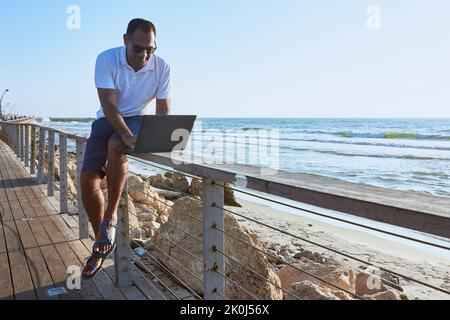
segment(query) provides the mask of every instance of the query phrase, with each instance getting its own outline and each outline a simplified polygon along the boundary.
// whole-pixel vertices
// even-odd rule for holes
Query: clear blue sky
[[[381,0],[377,1],[355,0],[287,0],[269,1],[253,0],[139,1],[93,0],[54,1],[1,0],[0,25],[2,41],[0,53],[0,90],[12,89],[4,102],[17,105],[18,112],[43,116],[94,116],[99,106],[93,81],[95,59],[99,52],[122,44],[122,36],[130,19],[138,16],[154,21],[158,30],[158,54],[169,62],[173,71],[173,114],[197,114],[203,117],[450,117],[450,0]],[[66,27],[67,7],[73,4],[81,8],[81,30],[70,30]],[[381,9],[381,31],[368,30],[366,9],[376,3]]]

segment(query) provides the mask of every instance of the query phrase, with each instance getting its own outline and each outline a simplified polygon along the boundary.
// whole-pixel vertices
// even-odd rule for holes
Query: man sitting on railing
[[[143,115],[150,114],[149,103],[156,98],[156,115],[169,115],[170,103],[170,67],[164,60],[154,54],[157,47],[155,42],[156,32],[155,27],[150,21],[135,19],[129,23],[127,32],[123,37],[125,46],[108,50],[100,54],[97,59],[95,73],[95,81],[101,105],[100,109],[97,114],[97,119],[92,125],[91,134],[87,142],[81,177],[82,200],[97,238],[94,246],[92,255],[89,259],[83,272],[83,278],[88,279],[92,278],[100,268],[104,260],[114,249],[118,206],[128,171],[128,164],[124,150],[134,147]],[[104,211],[104,199],[100,186],[101,182],[106,174],[108,189],[108,206]]]

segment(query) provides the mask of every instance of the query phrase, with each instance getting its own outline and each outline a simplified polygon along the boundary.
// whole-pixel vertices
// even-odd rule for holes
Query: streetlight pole
[[[6,89],[3,93],[0,99],[0,119],[3,119],[3,115],[2,104],[3,99],[6,93],[9,92],[9,89]]]

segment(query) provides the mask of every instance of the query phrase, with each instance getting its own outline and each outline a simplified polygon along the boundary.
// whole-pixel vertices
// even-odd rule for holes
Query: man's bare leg
[[[89,220],[96,235],[99,233],[99,228],[100,224],[104,217],[104,198],[103,193],[100,186],[103,179],[104,174],[101,172],[89,171],[91,172],[83,172],[80,177],[81,182],[82,194],[82,200],[87,214],[89,218]],[[101,260],[94,257],[93,259],[97,266],[100,264]],[[84,273],[88,276],[92,274],[95,270],[91,270]]]
[[[103,179],[103,173],[99,172],[92,171],[88,172],[83,172],[80,177],[81,181],[82,199],[85,209],[90,221],[95,234],[99,233],[99,225],[103,219],[104,211],[104,198],[103,193],[100,186]]]
[[[108,204],[102,220],[112,221],[113,223],[117,223],[117,212],[128,171],[128,162],[125,154],[122,150],[126,148],[121,139],[111,139],[108,148],[108,163],[106,177],[107,175],[108,193]],[[99,252],[104,253],[111,249],[111,244],[101,244],[98,246]],[[111,234],[117,231],[112,227],[108,227],[107,232]],[[97,234],[97,239],[105,239],[101,233]]]

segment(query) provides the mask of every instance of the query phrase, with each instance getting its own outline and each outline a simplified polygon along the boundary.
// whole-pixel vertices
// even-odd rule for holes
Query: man
[[[97,59],[95,73],[95,83],[98,91],[101,107],[97,114],[97,119],[92,125],[91,134],[87,142],[84,162],[81,175],[81,190],[83,203],[97,238],[93,248],[93,252],[83,271],[83,278],[88,279],[92,278],[100,268],[104,260],[114,249],[118,205],[128,172],[128,165],[124,149],[134,148],[141,123],[143,115],[150,114],[149,103],[156,98],[156,115],[169,115],[171,105],[170,96],[170,67],[164,60],[154,54],[157,47],[155,39],[156,35],[155,26],[149,21],[141,19],[133,19],[128,26],[127,33],[123,36],[124,46],[106,51],[100,54]],[[108,204],[105,211],[103,194],[100,185],[106,174],[108,193]]]

